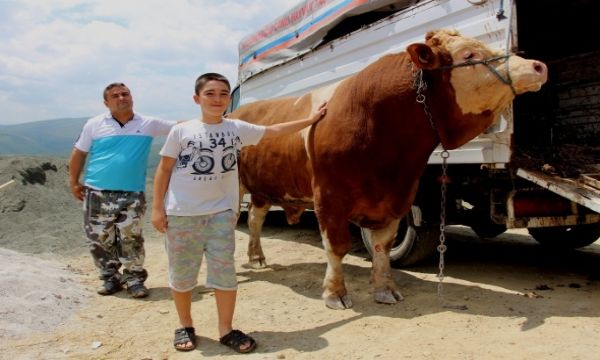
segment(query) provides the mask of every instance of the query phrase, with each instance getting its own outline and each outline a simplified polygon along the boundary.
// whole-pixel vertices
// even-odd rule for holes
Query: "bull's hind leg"
[[[263,206],[258,206],[253,203],[250,207],[248,214],[249,241],[248,248],[249,266],[253,268],[264,268],[267,266],[265,257],[262,249],[260,237],[266,216],[272,204],[260,204]]]
[[[399,225],[399,220],[395,220],[386,227],[378,230],[371,230],[373,251],[372,252],[372,282],[374,286],[374,298],[376,302],[388,304],[394,304],[403,299],[399,288],[392,277],[389,253]]]

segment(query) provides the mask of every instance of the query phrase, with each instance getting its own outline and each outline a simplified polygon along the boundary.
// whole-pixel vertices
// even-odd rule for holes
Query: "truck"
[[[243,104],[263,99],[301,95],[313,89],[334,83],[359,71],[385,54],[401,52],[411,43],[422,42],[427,31],[451,27],[466,36],[480,39],[492,47],[542,61],[549,67],[549,80],[539,92],[520,95],[492,126],[479,136],[458,149],[448,152],[445,194],[440,191],[443,149],[439,146],[430,157],[411,211],[401,222],[390,255],[393,266],[411,266],[436,253],[440,235],[440,224],[469,226],[482,239],[492,239],[509,229],[525,228],[538,243],[556,249],[573,249],[590,245],[600,237],[600,42],[595,40],[595,5],[591,0],[306,0],[239,41],[239,81],[232,93],[231,111]],[[362,230],[361,236],[367,250],[371,251],[369,232]],[[445,204],[444,217],[440,217],[440,204]]]

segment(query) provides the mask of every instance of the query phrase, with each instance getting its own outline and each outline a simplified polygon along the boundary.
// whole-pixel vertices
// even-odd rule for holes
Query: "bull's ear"
[[[425,44],[419,43],[415,43],[407,46],[407,51],[411,58],[413,62],[417,67],[425,69],[431,69],[435,68],[439,66],[439,60],[436,54],[431,47]]]

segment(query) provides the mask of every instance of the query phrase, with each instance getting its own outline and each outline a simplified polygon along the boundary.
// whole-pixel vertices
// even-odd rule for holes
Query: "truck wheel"
[[[583,247],[591,244],[600,238],[600,223],[595,224],[588,224],[572,226],[543,227],[541,228],[528,228],[528,231],[533,238],[538,242],[543,245],[556,248],[569,249],[573,249]]]
[[[393,267],[405,267],[414,265],[430,257],[437,251],[437,247],[439,240],[440,231],[438,227],[417,227],[407,220],[407,216],[413,218],[410,212],[400,223],[398,231],[394,242],[390,251],[390,261]],[[366,228],[360,227],[361,235],[364,245],[371,256],[373,251],[371,243],[371,230]]]

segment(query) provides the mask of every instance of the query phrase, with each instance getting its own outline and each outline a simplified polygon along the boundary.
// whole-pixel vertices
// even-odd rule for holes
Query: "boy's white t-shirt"
[[[171,130],[161,151],[160,155],[178,159],[173,169],[165,199],[166,215],[189,216],[204,215],[211,214],[231,209],[237,212],[239,204],[239,188],[238,165],[239,153],[242,147],[257,144],[265,133],[265,126],[255,125],[239,120],[224,118],[220,124],[208,124],[196,119],[177,124]]]

